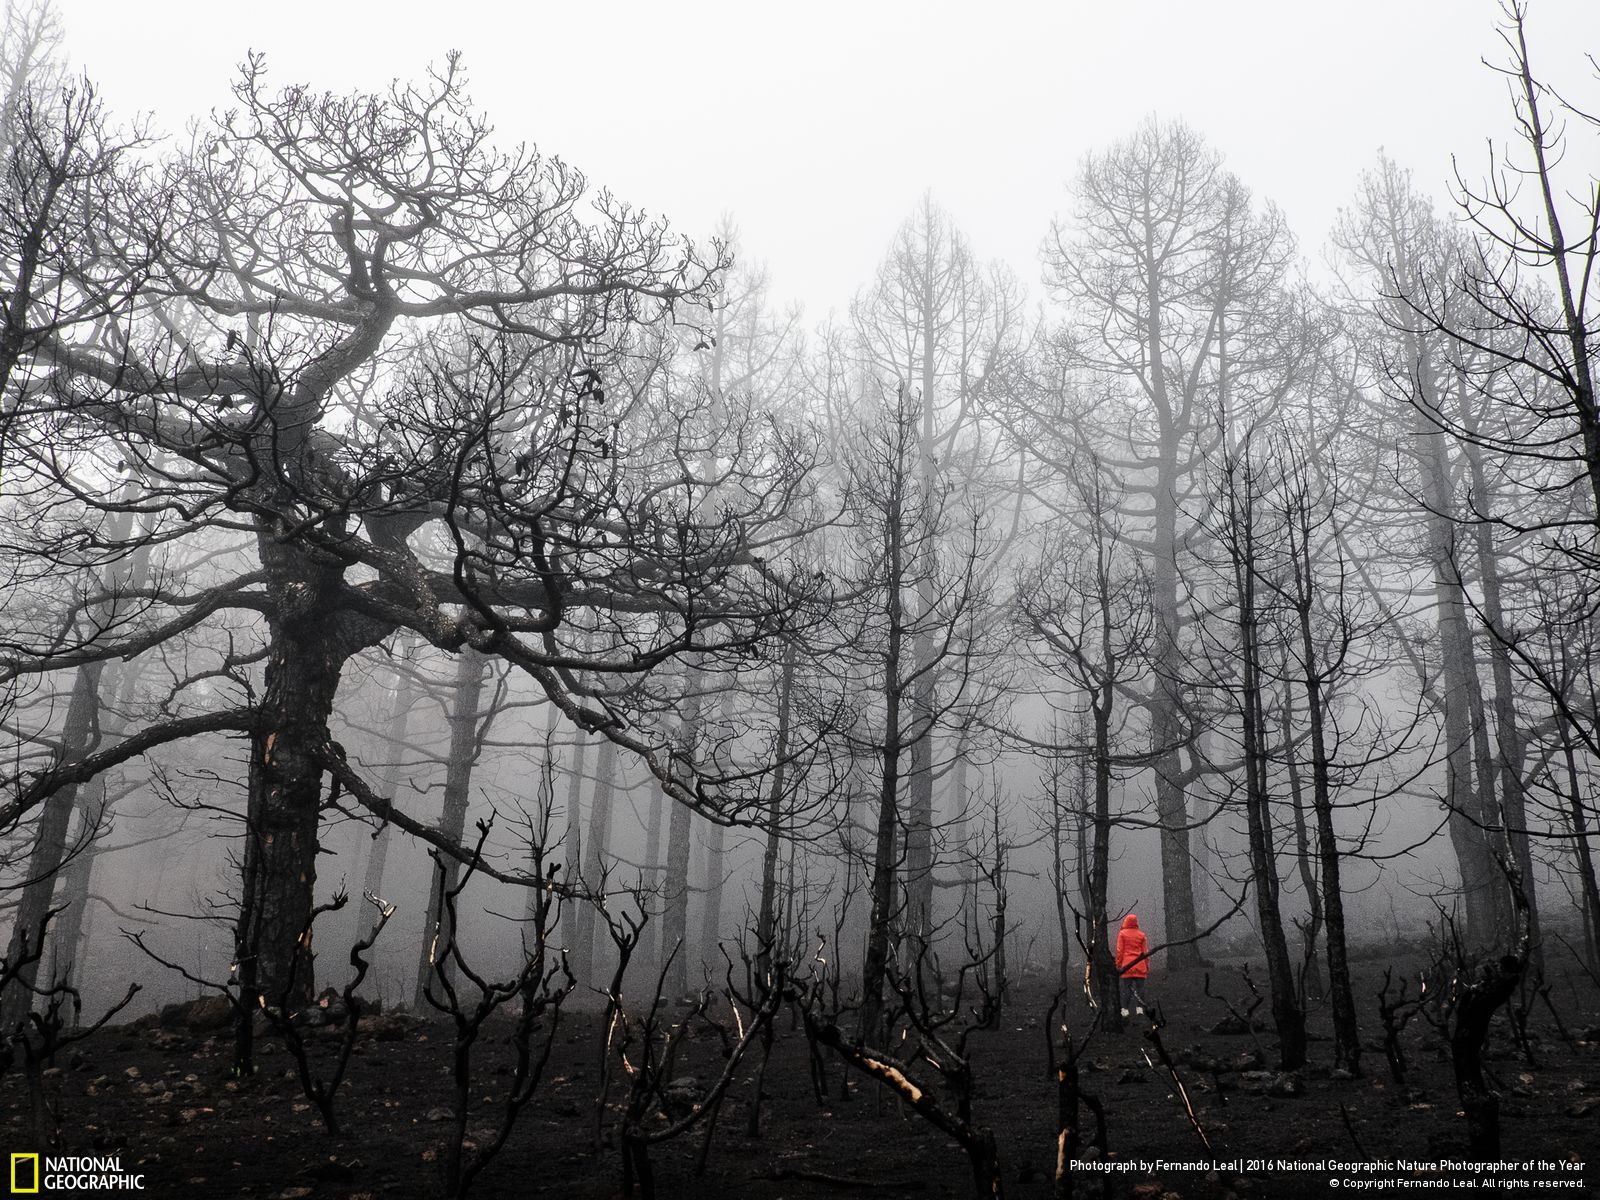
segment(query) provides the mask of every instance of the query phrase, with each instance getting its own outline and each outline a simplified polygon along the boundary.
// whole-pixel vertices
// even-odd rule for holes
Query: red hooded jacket
[[[1136,916],[1130,912],[1124,919],[1117,937],[1115,961],[1120,975],[1131,978],[1147,978],[1149,959],[1140,957],[1147,953],[1148,945],[1145,934],[1140,930]]]

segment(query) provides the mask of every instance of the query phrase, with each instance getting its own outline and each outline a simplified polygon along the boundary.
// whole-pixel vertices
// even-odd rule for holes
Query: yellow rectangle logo
[[[10,1189],[12,1194],[34,1194],[40,1192],[40,1157],[38,1153],[15,1153],[11,1154],[10,1169]],[[19,1178],[19,1165],[23,1167],[31,1184],[25,1187]]]

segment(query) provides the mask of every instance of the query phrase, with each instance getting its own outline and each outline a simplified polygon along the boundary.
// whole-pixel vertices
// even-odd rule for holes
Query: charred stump
[[[1470,1153],[1482,1159],[1498,1158],[1501,1147],[1499,1097],[1488,1085],[1483,1066],[1483,1049],[1494,1013],[1509,1000],[1524,975],[1525,959],[1507,954],[1492,963],[1486,964],[1460,989],[1450,1041],[1451,1056],[1459,1098],[1467,1122]]]

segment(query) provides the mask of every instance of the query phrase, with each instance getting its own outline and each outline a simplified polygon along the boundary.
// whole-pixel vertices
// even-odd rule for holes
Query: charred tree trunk
[[[906,931],[922,938],[930,938],[933,928],[933,802],[934,696],[938,673],[935,663],[935,640],[929,628],[938,603],[935,579],[939,549],[936,539],[918,538],[916,612],[913,623],[918,632],[912,643],[912,670],[918,673],[911,691],[911,732],[906,776],[907,796],[905,819]],[[935,453],[938,322],[939,303],[935,295],[935,249],[932,237],[923,240],[920,309],[920,429],[917,444],[916,475],[923,497],[933,496],[938,485]]]
[[[1494,692],[1493,713],[1496,741],[1496,776],[1499,782],[1500,818],[1511,853],[1516,860],[1526,901],[1531,934],[1530,953],[1535,970],[1542,971],[1543,961],[1539,915],[1522,774],[1526,741],[1517,717],[1512,665],[1505,638],[1500,557],[1495,553],[1493,527],[1487,519],[1475,523],[1473,534],[1483,608],[1482,617],[1491,634],[1488,648]],[[1458,377],[1457,387],[1463,427],[1470,436],[1460,444],[1469,471],[1474,501],[1481,511],[1488,512],[1494,495],[1484,467],[1482,449],[1470,439],[1477,434],[1478,420],[1470,402],[1467,380]]]
[[[1285,688],[1282,704],[1282,745],[1290,793],[1296,861],[1308,906],[1308,918],[1302,923],[1297,920],[1302,934],[1303,994],[1320,992],[1320,973],[1317,965],[1316,948],[1323,922],[1323,909],[1317,871],[1313,859],[1305,815],[1304,789],[1299,760],[1294,744],[1292,699]]]
[[[401,776],[402,761],[409,743],[411,712],[418,695],[414,664],[409,664],[396,670],[393,700],[385,733],[384,764],[378,776],[378,794],[392,800]],[[364,893],[384,897],[383,880],[389,848],[393,837],[393,828],[386,820],[370,838],[371,843],[362,872]],[[365,938],[371,921],[364,904],[352,904],[351,920],[346,934],[351,946]],[[404,637],[395,649],[402,661],[408,659],[412,640]]]
[[[703,827],[704,871],[704,884],[701,894],[700,937],[701,959],[712,963],[722,940],[721,924],[723,901],[725,829],[721,824],[707,823]]]
[[[1150,729],[1155,758],[1155,798],[1160,834],[1163,904],[1168,961],[1174,966],[1197,965],[1201,959],[1197,939],[1190,823],[1180,748],[1183,739],[1179,687],[1186,666],[1178,637],[1181,626],[1176,548],[1176,482],[1164,468],[1155,501],[1157,535],[1151,576],[1156,681],[1150,703]]]
[[[564,878],[570,881],[579,877],[584,859],[582,833],[582,807],[583,789],[587,779],[587,765],[590,736],[581,730],[575,730],[565,808],[566,830],[563,848],[565,853],[562,868]],[[569,923],[576,919],[576,913],[570,909],[561,915],[558,922],[560,935],[565,937]],[[534,890],[529,893],[527,904],[527,918],[532,921],[540,892]],[[546,798],[548,803],[553,804],[553,795]],[[553,711],[550,717],[553,723],[556,719]]]
[[[1122,1028],[1120,980],[1112,950],[1108,903],[1112,824],[1110,808],[1111,770],[1110,725],[1114,700],[1114,689],[1109,682],[1099,692],[1093,706],[1094,732],[1094,800],[1087,902],[1090,921],[1089,940],[1094,997],[1102,1027],[1114,1032]]]
[[[676,1002],[689,991],[689,959],[692,951],[688,944],[689,872],[692,827],[690,810],[684,805],[667,801],[670,805],[663,897],[664,904],[660,952],[663,960],[669,959],[662,980],[663,994]]]
[[[53,979],[61,980],[75,958],[87,902],[94,841],[102,813],[94,800],[106,796],[103,779],[88,789],[71,784],[48,797],[41,809],[9,943],[8,961],[17,962],[24,938],[40,928],[58,890],[65,908],[52,933]],[[61,731],[61,754],[66,761],[78,760],[108,738],[116,738],[121,733],[119,716],[103,717],[102,691],[109,689],[119,702],[112,707],[119,712],[126,707],[139,669],[95,662],[78,668]],[[140,543],[131,554],[109,565],[102,578],[103,588],[112,595],[126,587],[140,587],[147,583],[151,551],[148,543]],[[18,980],[27,986],[7,989],[5,1006],[0,1009],[0,1029],[11,1029],[28,1014],[41,956],[23,964]],[[128,538],[134,527],[129,513],[116,513],[107,521],[106,536],[113,545]],[[68,832],[75,807],[81,814],[78,852],[57,886],[68,847]],[[103,608],[94,619],[105,622],[113,613]]]
[[[450,719],[450,738],[442,810],[438,827],[440,834],[453,843],[461,842],[470,800],[471,775],[480,751],[480,711],[486,663],[481,653],[464,648],[458,657]],[[434,970],[450,971],[450,959],[438,960],[439,950],[454,943],[455,931],[451,925],[453,909],[443,898],[457,886],[461,864],[452,857],[440,856],[440,868],[432,871],[425,934],[419,949],[413,1007],[420,1012],[427,1005],[426,994]]]
[[[1326,923],[1326,951],[1334,1030],[1334,1066],[1356,1075],[1360,1074],[1360,1038],[1348,957],[1341,879],[1341,856],[1333,819],[1332,765],[1329,756],[1324,686],[1310,623],[1310,587],[1303,590],[1299,619],[1312,756],[1313,800],[1321,881],[1321,910]]]
[[[315,986],[309,925],[314,893],[323,771],[314,753],[329,741],[328,723],[347,652],[341,640],[319,619],[274,623],[256,731],[252,734],[242,903],[236,928],[236,959],[246,1008],[264,1004],[295,1011],[309,1003]]]
[[[1280,904],[1280,887],[1273,853],[1269,795],[1265,773],[1265,760],[1260,733],[1260,693],[1256,667],[1251,662],[1253,647],[1243,651],[1243,719],[1245,744],[1246,804],[1249,856],[1255,884],[1256,907],[1267,964],[1271,1006],[1280,1045],[1281,1067],[1286,1070],[1297,1070],[1305,1064],[1306,1040],[1304,1012],[1300,1004],[1284,932]]]
[[[686,805],[671,802],[668,827],[661,953],[667,969],[662,978],[663,993],[674,1001],[689,992],[689,967],[692,954],[688,939],[688,915],[690,895],[689,871],[692,840],[693,813]],[[701,735],[703,697],[700,690],[701,680],[691,668],[684,677],[688,691],[680,727],[680,741],[682,752],[690,763],[697,763]]]
[[[20,963],[15,984],[4,989],[4,1007],[0,1011],[0,1028],[8,1032],[27,1020],[34,996],[31,989],[36,985],[39,965],[45,959],[41,952],[23,953],[28,942],[44,926],[67,845],[67,837],[79,790],[76,784],[59,789],[45,801],[33,835],[33,849],[27,860],[26,875],[17,906],[6,961]],[[61,734],[61,750],[66,761],[76,761],[93,749],[98,737],[97,717],[100,705],[101,662],[81,666],[76,674]]]
[[[1501,1148],[1499,1097],[1489,1086],[1483,1070],[1482,1051],[1493,1015],[1514,993],[1525,971],[1525,959],[1507,955],[1482,968],[1477,977],[1463,985],[1456,1007],[1455,1021],[1450,1040],[1452,1063],[1459,1096],[1467,1124],[1470,1152],[1480,1160],[1498,1159]]]
[[[1590,845],[1591,834],[1588,828],[1583,795],[1576,760],[1575,739],[1570,724],[1559,711],[1555,717],[1560,736],[1568,782],[1568,815],[1578,869],[1587,937],[1586,951],[1591,969],[1600,971],[1600,893]]]
[[[1433,360],[1422,344],[1414,342],[1411,355],[1419,403],[1414,410],[1413,431],[1423,483],[1428,551],[1433,570],[1440,644],[1447,765],[1448,833],[1458,861],[1467,916],[1468,939],[1478,946],[1495,944],[1510,931],[1510,907],[1505,894],[1504,878],[1497,867],[1484,830],[1494,824],[1492,813],[1483,811],[1475,781],[1472,708],[1477,666],[1461,583],[1456,568],[1456,537],[1451,517],[1456,508],[1443,434],[1425,414],[1441,411]]]
[[[1057,989],[1064,994],[1071,985],[1071,958],[1072,923],[1067,896],[1068,876],[1064,855],[1067,849],[1065,810],[1064,766],[1057,759],[1049,768],[1047,797],[1050,807],[1048,834],[1051,855],[1050,878],[1058,936],[1058,968]],[[1079,873],[1080,888],[1086,893],[1087,889],[1083,886],[1085,873]]]
[[[649,790],[648,811],[645,834],[645,852],[640,875],[641,888],[648,893],[654,893],[659,887],[664,808],[669,802],[658,782],[652,777],[648,782]],[[663,961],[670,948],[662,946],[661,921],[648,922],[642,932],[638,959],[658,978]]]
[[[1304,1012],[1299,1000],[1284,933],[1272,825],[1263,703],[1261,613],[1257,592],[1259,546],[1255,537],[1255,491],[1249,463],[1237,467],[1230,464],[1224,499],[1230,512],[1232,568],[1238,631],[1239,693],[1249,860],[1255,886],[1256,908],[1267,964],[1271,1006],[1280,1044],[1281,1066],[1288,1071],[1304,1066],[1307,1043]]]
[[[724,855],[726,830],[722,824],[711,822],[705,824],[703,837],[704,855],[704,886],[702,894],[701,931],[700,944],[704,961],[715,961],[716,952],[722,941],[721,932],[725,867]],[[734,686],[727,686],[722,693],[720,719],[723,728],[727,728],[732,720],[736,695]]]
[[[606,875],[606,860],[610,839],[610,830],[617,771],[617,747],[610,739],[603,739],[599,747],[587,837],[584,842],[582,881],[587,888],[599,889]],[[582,986],[593,986],[594,980],[595,906],[589,902],[581,900],[575,902],[571,925],[572,972]]]
[[[775,763],[768,795],[760,897],[756,929],[758,973],[764,978],[770,967],[770,953],[778,938],[777,903],[778,866],[782,835],[782,812],[787,774],[796,654],[796,646],[792,639],[786,642],[779,687],[777,736],[774,749]]]
[[[885,529],[887,574],[886,605],[888,628],[884,656],[885,704],[883,742],[877,749],[880,763],[878,816],[869,893],[871,898],[867,941],[862,980],[863,988],[860,1036],[865,1040],[878,1040],[883,1032],[884,993],[891,950],[891,931],[897,915],[897,847],[900,829],[899,793],[901,776],[903,687],[901,673],[906,634],[900,589],[904,573],[900,494],[897,488],[886,513]]]

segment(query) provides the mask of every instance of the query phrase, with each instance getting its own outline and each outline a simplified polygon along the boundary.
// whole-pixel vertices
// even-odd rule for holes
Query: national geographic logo
[[[10,1190],[13,1195],[37,1194],[43,1192],[101,1191],[116,1190],[144,1191],[144,1174],[127,1172],[122,1169],[119,1156],[102,1157],[44,1156],[34,1153],[12,1153],[10,1165]]]

